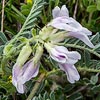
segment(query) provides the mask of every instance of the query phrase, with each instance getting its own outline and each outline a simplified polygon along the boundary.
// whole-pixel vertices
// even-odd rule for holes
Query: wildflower
[[[21,70],[19,74],[18,75],[16,83],[16,85],[17,83],[16,88],[19,93],[24,93],[25,91],[25,83],[31,79],[32,78],[37,76],[38,75],[40,63],[39,64],[40,56],[41,58],[43,51],[43,49],[40,45],[37,49],[35,56],[25,64],[24,65]]]
[[[32,50],[29,44],[26,44],[22,49],[18,57],[16,62],[13,67],[12,72],[12,82],[15,87],[17,87],[17,81],[19,77],[19,75],[22,71],[22,67],[30,55],[32,51]]]
[[[80,79],[80,75],[79,75],[77,70],[74,65],[80,58],[81,60],[81,58],[80,54],[76,51],[68,51],[67,48],[66,48],[62,46],[53,45],[49,43],[45,43],[45,45],[44,43],[45,47],[49,53],[51,58],[58,62],[60,69],[66,72],[67,78],[70,83],[74,83],[74,82],[79,80]]]
[[[31,79],[32,78],[36,77],[38,75],[39,69],[39,64],[40,66],[39,62],[35,64],[34,61],[34,59],[32,59],[28,61],[22,68],[21,74],[20,72],[18,76],[17,84],[16,88],[19,93],[24,93],[25,91],[25,83]]]
[[[54,19],[46,26],[52,26],[53,27],[67,32],[66,36],[69,37],[67,36],[71,36],[79,39],[85,43],[87,45],[92,48],[94,48],[94,46],[91,42],[88,37],[88,35],[92,35],[92,32],[87,29],[88,28],[82,27],[82,25],[81,24],[76,21],[76,20],[71,17],[69,17],[69,13],[68,10],[64,4],[61,9],[59,7],[55,7],[53,11],[52,12],[53,17]]]

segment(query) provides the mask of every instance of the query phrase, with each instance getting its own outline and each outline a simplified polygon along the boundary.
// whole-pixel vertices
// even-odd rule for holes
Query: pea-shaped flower
[[[91,42],[88,37],[88,35],[92,35],[92,32],[87,29],[88,28],[82,27],[82,25],[81,24],[76,21],[76,20],[71,17],[69,17],[69,13],[68,10],[64,4],[61,9],[57,6],[53,9],[52,14],[54,19],[47,25],[49,26],[53,26],[53,27],[61,30],[66,31],[66,35],[67,37],[70,36],[80,39],[82,41],[87,45],[92,48],[94,48],[94,46]]]
[[[24,93],[25,91],[25,83],[31,79],[31,78],[36,77],[39,71],[40,62],[39,64],[40,60],[40,56],[41,58],[43,51],[43,49],[40,45],[39,48],[38,46],[34,57],[22,66],[21,67],[17,66],[17,64],[16,64],[14,65],[13,70],[13,79],[12,77],[13,84],[16,88],[19,93]],[[21,56],[20,56],[21,54],[19,56],[18,58],[17,61],[18,64],[18,62],[19,61],[22,60],[19,58],[20,57],[24,59],[26,56],[24,58],[24,56],[28,51],[29,53],[29,48],[25,53],[24,51],[25,54]],[[20,59],[20,60],[19,60],[18,59]]]
[[[24,45],[18,57],[16,62],[13,67],[12,72],[12,82],[15,87],[17,87],[18,83],[17,85],[18,78],[19,80],[19,75],[22,71],[22,67],[27,60],[30,55],[32,51],[31,47],[30,46],[28,42],[25,46]]]
[[[49,53],[51,58],[56,61],[57,61],[61,70],[65,71],[65,72],[67,76],[68,81],[71,83],[75,83],[76,80],[77,82],[80,78],[80,75],[79,75],[77,70],[74,65],[80,58],[81,60],[81,58],[80,54],[76,51],[68,51],[67,48],[66,48],[62,46],[53,45],[49,43],[45,43],[45,45],[44,43],[45,47]]]

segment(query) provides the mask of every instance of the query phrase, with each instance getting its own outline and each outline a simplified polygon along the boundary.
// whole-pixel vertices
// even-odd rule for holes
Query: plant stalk
[[[1,25],[1,32],[3,32],[4,24],[4,10],[5,4],[5,0],[3,0],[2,3],[2,12]]]
[[[45,73],[42,73],[35,84],[31,92],[26,100],[31,100],[34,96],[38,89],[41,83],[45,76]]]

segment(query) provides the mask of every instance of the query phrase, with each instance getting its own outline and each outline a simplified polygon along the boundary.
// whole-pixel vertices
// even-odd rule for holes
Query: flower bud
[[[40,59],[43,53],[43,48],[40,46],[38,46],[36,51],[35,56],[33,59],[34,59],[34,63],[37,63]]]
[[[65,32],[63,31],[61,32],[59,32],[55,34],[53,34],[49,37],[49,41],[51,41],[51,43],[57,43],[63,41],[65,38]]]
[[[32,51],[31,46],[29,44],[28,42],[25,46],[24,45],[17,59],[16,63],[17,63],[21,66],[26,62]]]
[[[44,40],[48,39],[50,35],[55,33],[57,30],[58,29],[53,29],[55,28],[48,26],[50,27],[46,26],[39,32],[40,39],[41,38],[43,40]]]
[[[10,53],[13,48],[13,45],[11,44],[7,44],[9,45],[6,45],[3,51],[4,56],[5,55],[8,55],[9,51]]]

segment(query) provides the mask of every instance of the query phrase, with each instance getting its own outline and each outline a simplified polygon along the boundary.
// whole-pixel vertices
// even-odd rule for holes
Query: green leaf
[[[47,100],[49,97],[48,93],[46,91],[43,96],[43,100]]]
[[[97,6],[97,10],[99,10],[100,12],[100,0],[96,0]]]
[[[39,94],[39,100],[43,100],[42,96]]]
[[[77,93],[76,93],[70,96],[69,100],[82,100],[83,98],[82,94],[79,92]]]
[[[50,100],[55,100],[55,96],[54,92],[51,92],[50,95]]]
[[[92,76],[90,80],[90,83],[94,85],[98,82],[98,76],[94,75],[96,76]]]
[[[96,86],[95,86],[92,88],[90,89],[95,93],[96,93],[100,91],[100,84]]]
[[[97,10],[97,9],[96,5],[91,5],[87,7],[87,12],[91,13]]]
[[[87,1],[89,0],[82,0],[85,7],[86,6],[87,7],[89,2]]]
[[[34,3],[30,12],[26,20],[19,33],[22,34],[24,34],[22,33],[28,30],[32,30],[30,29],[33,28],[35,24],[34,23],[41,12],[42,8],[45,3],[46,2],[44,2],[41,0],[34,0]]]
[[[0,38],[1,40],[4,44],[8,41],[4,33],[2,32],[0,32]]]
[[[5,82],[1,80],[0,81],[0,87],[4,88],[8,93],[12,93],[15,92],[15,87],[11,85],[13,84],[10,82]]]
[[[2,55],[4,47],[4,45],[0,46],[0,55]]]

